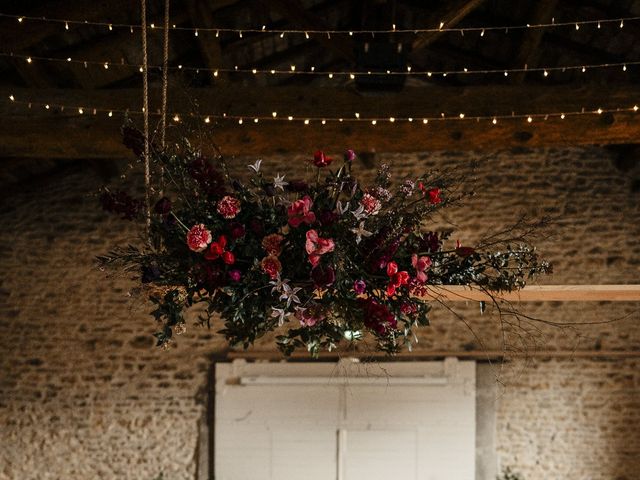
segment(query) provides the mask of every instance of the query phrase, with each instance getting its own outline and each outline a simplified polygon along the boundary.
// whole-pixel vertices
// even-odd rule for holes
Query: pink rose
[[[311,229],[306,234],[306,252],[308,253],[310,262],[314,267],[319,263],[321,255],[331,252],[334,250],[335,245],[333,240],[319,237],[317,230]]]
[[[315,213],[310,210],[313,205],[312,199],[308,196],[306,196],[301,199],[294,202],[288,208],[289,225],[296,228],[302,223],[311,224],[316,221]]]
[[[425,256],[418,257],[418,254],[412,254],[411,261],[412,265],[416,271],[416,276],[417,280],[421,283],[425,283],[428,277],[425,271],[430,268],[432,262],[429,257]]]
[[[217,203],[217,212],[221,215],[226,219],[230,219],[235,218],[240,211],[240,201],[232,196],[225,196]]]
[[[204,251],[212,240],[212,235],[210,231],[206,229],[205,224],[197,224],[192,227],[187,234],[186,238],[188,247],[195,252],[200,252]]]

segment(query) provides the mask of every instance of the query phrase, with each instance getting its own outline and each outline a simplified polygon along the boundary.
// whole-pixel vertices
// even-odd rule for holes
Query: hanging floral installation
[[[222,317],[225,326],[220,332],[232,346],[248,347],[258,338],[277,329],[277,346],[286,354],[305,347],[312,355],[337,348],[339,344],[374,338],[378,349],[392,354],[413,344],[415,328],[428,325],[430,287],[441,285],[465,285],[496,293],[521,289],[531,278],[550,270],[549,264],[539,259],[535,249],[526,242],[526,237],[509,229],[472,248],[450,240],[450,232],[433,231],[433,215],[462,198],[455,176],[436,172],[394,181],[390,167],[382,164],[372,185],[363,185],[354,172],[356,153],[348,149],[342,159],[335,159],[318,150],[308,158],[315,171],[312,179],[288,178],[286,174],[266,175],[260,159],[248,166],[244,178],[230,178],[223,156],[207,159],[185,141],[172,151],[152,149],[153,164],[160,166],[167,191],[165,196],[155,199],[150,226],[148,245],[119,247],[98,259],[101,264],[135,272],[148,291],[155,306],[153,314],[162,327],[155,334],[158,345],[167,347],[177,334],[185,332],[185,311],[198,302],[206,305],[199,323],[210,326],[213,315]],[[144,219],[144,203],[120,191],[105,190],[101,197],[103,208],[128,220]],[[123,129],[125,142],[139,157],[143,152],[144,136],[129,125]]]

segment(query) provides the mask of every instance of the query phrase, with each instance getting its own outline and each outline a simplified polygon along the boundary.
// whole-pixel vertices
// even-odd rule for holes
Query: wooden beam
[[[344,89],[292,87],[248,88],[239,86],[217,89],[195,89],[188,92],[173,91],[170,97],[170,111],[188,115],[188,105],[198,104],[201,113],[253,116],[270,116],[276,110],[281,118],[289,114],[298,119],[307,117],[354,118],[355,111],[364,117],[414,117],[414,123],[379,121],[375,127],[369,123],[331,122],[323,126],[318,122],[305,126],[299,122],[265,121],[255,124],[247,120],[242,125],[228,121],[214,125],[214,140],[227,155],[283,153],[305,153],[318,148],[337,153],[349,147],[359,151],[404,152],[443,150],[495,150],[513,147],[540,147],[603,144],[636,143],[640,137],[640,113],[592,114],[564,118],[537,119],[530,123],[523,119],[504,119],[493,125],[488,121],[459,120],[420,122],[422,116],[437,117],[442,112],[455,119],[463,111],[467,116],[496,114],[565,112],[623,107],[628,108],[640,103],[640,85],[611,86],[606,89],[568,86],[557,87],[505,86],[495,87],[435,87],[406,89],[395,95],[369,97]],[[140,111],[141,95],[139,89],[85,91],[73,90],[0,89],[0,157],[79,158],[120,158],[128,154],[121,145],[119,132],[122,116],[90,115],[90,108]],[[9,101],[9,95],[14,95],[17,100],[85,107],[85,115],[78,115],[77,109],[67,109],[62,112],[36,107],[29,109]],[[159,89],[151,91],[151,105],[159,105]]]
[[[546,29],[542,28],[535,28],[524,31],[525,32],[513,65],[514,68],[536,68],[541,54],[539,47]],[[540,0],[535,3],[535,8],[530,23],[535,24],[550,23],[555,8],[559,0]],[[512,77],[512,83],[521,84],[524,80],[526,76],[526,72],[517,72]]]
[[[219,38],[215,35],[213,31],[201,31],[197,38],[198,46],[208,68],[212,70],[216,70],[224,67],[222,59],[222,52]],[[197,0],[187,0],[187,6],[192,25],[211,29],[215,26],[212,11],[218,8],[218,1],[206,2],[204,3]],[[218,74],[217,84],[223,86],[228,83],[228,75],[223,72]]]
[[[328,30],[329,26],[317,16],[306,9],[299,0],[260,0],[261,2],[277,11],[285,18],[289,20],[296,29],[324,30]],[[341,36],[335,36],[331,39],[321,35],[314,35],[312,38],[334,52],[342,58],[353,62],[355,58],[353,42],[348,38]]]
[[[322,360],[330,361],[342,358],[358,358],[366,361],[371,360],[379,361],[388,360],[410,360],[454,357],[484,361],[518,358],[561,358],[565,359],[578,358],[640,358],[640,350],[534,350],[526,351],[494,350],[454,350],[424,351],[418,350],[410,351],[402,351],[390,356],[383,352],[373,351],[339,350],[332,352],[320,352],[318,358]],[[224,357],[225,361],[236,359],[281,361],[285,358],[282,353],[276,350],[249,350],[243,351],[229,350]],[[293,360],[310,360],[309,352],[295,351],[287,358]]]
[[[640,301],[640,285],[532,285],[515,292],[507,292],[494,294],[495,298],[515,302],[552,301],[574,302],[607,301]],[[441,287],[430,287],[427,299],[435,298],[448,301],[491,301],[491,296],[483,291],[462,286],[443,286]]]
[[[443,29],[452,28],[456,25],[477,8],[484,3],[485,0],[458,0],[452,3],[447,1],[441,9],[434,11],[426,25],[433,26],[433,28],[439,28],[441,24]],[[438,30],[438,32],[428,32],[417,35],[412,44],[412,50],[416,52],[427,47],[445,33]]]

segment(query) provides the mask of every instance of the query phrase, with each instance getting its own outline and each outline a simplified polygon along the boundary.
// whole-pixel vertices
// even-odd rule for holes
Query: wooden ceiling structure
[[[252,154],[305,152],[312,148],[341,149],[346,143],[362,151],[470,150],[571,145],[636,143],[640,137],[640,114],[627,109],[640,103],[640,53],[640,21],[631,21],[623,28],[616,24],[494,30],[489,27],[585,21],[640,16],[640,1],[474,0],[213,0],[172,0],[170,44],[170,112],[181,112],[183,118],[203,112],[247,117],[243,125],[227,120],[208,124],[217,143],[227,154]],[[107,111],[141,110],[141,76],[136,66],[141,64],[140,30],[71,23],[68,30],[63,23],[0,17],[0,157],[11,158],[109,159],[126,156],[118,135],[122,115],[106,116]],[[140,24],[140,3],[122,0],[90,2],[83,0],[30,1],[22,2],[0,1],[0,13],[114,24]],[[248,29],[253,28],[311,30],[381,30],[393,25],[400,29],[488,27],[486,33],[440,31],[366,35],[281,35],[273,32],[217,33],[215,29]],[[385,69],[423,71],[496,70],[490,74],[415,75],[379,77],[282,74],[253,76],[249,70],[288,70],[292,64],[300,70],[347,72]],[[325,125],[277,121],[250,122],[253,116],[270,116],[272,111],[298,118],[352,118],[356,112],[366,118],[443,118],[425,125],[421,122],[329,122]],[[150,65],[162,64],[162,28],[149,30]],[[147,0],[150,24],[162,26],[163,0]],[[619,65],[608,68],[553,70],[546,76],[535,68],[554,68],[607,63]],[[152,69],[152,113],[159,107],[160,72]],[[584,111],[588,114],[545,118],[547,113]],[[238,68],[250,73],[222,72],[214,77],[211,71]],[[10,95],[32,104],[31,108],[7,100]],[[517,118],[505,118],[493,125],[490,118],[514,114]],[[74,106],[65,110],[42,107],[51,104]],[[74,58],[74,62],[38,60],[42,57],[59,59]],[[529,70],[504,75],[500,71],[525,68]],[[84,115],[79,114],[76,106],[86,106]],[[531,122],[517,115],[534,115]]]

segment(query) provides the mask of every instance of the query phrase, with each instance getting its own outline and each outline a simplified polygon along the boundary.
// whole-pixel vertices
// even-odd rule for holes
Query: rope
[[[142,34],[143,66],[143,108],[144,130],[144,164],[145,186],[146,228],[147,236],[150,244],[151,211],[150,200],[150,174],[149,121],[149,105],[148,82],[148,64],[147,41],[146,14],[146,0],[141,0]]]
[[[165,145],[166,131],[167,96],[168,86],[169,40],[169,16],[170,0],[165,0],[164,32],[163,45],[163,65],[162,88],[161,132],[161,144],[164,150]]]

